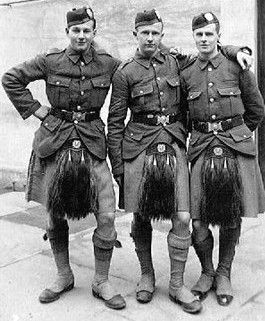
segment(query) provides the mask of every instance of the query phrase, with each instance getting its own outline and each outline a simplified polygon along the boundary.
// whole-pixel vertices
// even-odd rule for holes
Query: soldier
[[[171,275],[169,289],[169,295],[172,300],[181,305],[184,311],[191,313],[198,313],[202,308],[201,304],[183,284],[183,275],[191,239],[189,229],[190,216],[189,211],[189,180],[185,148],[187,131],[185,127],[186,123],[185,110],[181,110],[179,72],[178,61],[165,50],[159,50],[160,43],[163,37],[163,22],[155,9],[138,13],[135,20],[135,28],[134,35],[138,43],[138,49],[133,58],[121,64],[113,78],[113,89],[108,120],[108,141],[109,153],[114,177],[121,187],[124,181],[125,201],[125,211],[134,212],[131,235],[135,243],[136,252],[140,263],[142,276],[136,291],[136,299],[143,304],[151,301],[155,290],[155,276],[152,262],[151,249],[152,229],[151,220],[172,219],[172,228],[167,236],[168,247],[171,264]],[[131,112],[130,120],[125,129],[124,122],[129,108]],[[187,59],[182,59],[183,65]]]
[[[115,199],[111,175],[106,160],[106,140],[104,130],[104,125],[99,114],[110,86],[111,79],[120,62],[112,57],[103,50],[95,49],[93,40],[96,34],[96,22],[92,9],[84,7],[67,12],[67,23],[66,34],[70,43],[66,49],[62,50],[53,49],[46,54],[42,54],[11,69],[5,73],[2,80],[5,91],[24,120],[33,114],[42,121],[40,127],[35,134],[29,168],[27,199],[46,204],[49,215],[49,225],[47,233],[53,253],[58,272],[55,282],[38,296],[41,303],[51,302],[58,299],[62,293],[71,290],[74,286],[74,276],[69,263],[68,240],[68,224],[66,219],[82,219],[90,213],[94,213],[97,221],[97,227],[94,232],[93,238],[95,261],[95,274],[92,285],[93,295],[103,300],[108,307],[115,309],[121,309],[125,307],[125,302],[122,296],[116,293],[108,280],[108,275],[113,249],[117,235],[114,224]],[[46,91],[51,107],[44,106],[34,98],[26,87],[29,83],[41,79],[46,81]]]
[[[264,104],[253,73],[248,70],[242,71],[238,64],[225,58],[216,48],[220,37],[220,28],[218,19],[213,13],[207,12],[194,17],[192,21],[193,36],[199,53],[199,57],[182,70],[182,78],[183,88],[186,93],[190,118],[192,122],[192,130],[188,153],[191,164],[191,216],[193,220],[193,245],[198,256],[202,267],[202,274],[192,290],[202,301],[213,286],[215,290],[218,303],[223,306],[229,305],[233,298],[231,283],[231,267],[235,252],[235,247],[239,240],[242,217],[255,217],[259,213],[264,212],[264,191],[257,159],[257,153],[253,137],[253,132],[264,117]],[[219,262],[215,271],[212,260],[213,242],[213,237],[208,224],[219,226]]]

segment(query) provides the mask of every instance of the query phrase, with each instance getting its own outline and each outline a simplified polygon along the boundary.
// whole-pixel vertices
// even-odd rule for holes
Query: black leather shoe
[[[192,294],[195,296],[201,301],[205,300],[208,295],[208,293],[209,291],[204,292],[200,291],[191,290]]]
[[[199,300],[195,300],[189,303],[184,302],[179,300],[175,297],[170,294],[169,295],[170,300],[177,304],[181,306],[183,310],[184,311],[188,313],[195,314],[199,313],[202,309],[202,305],[200,301]]]
[[[126,303],[123,297],[119,294],[118,294],[114,296],[110,299],[109,300],[105,300],[101,295],[94,290],[92,288],[92,292],[93,296],[104,301],[105,305],[110,308],[113,309],[119,310],[124,308],[126,307]]]
[[[217,301],[219,305],[223,306],[227,306],[232,302],[233,298],[233,296],[231,295],[220,294],[222,295],[217,295]]]
[[[153,297],[153,293],[155,292],[150,292],[145,290],[141,290],[141,291],[136,292],[136,299],[138,302],[143,304],[151,302],[151,301]]]
[[[39,297],[39,301],[42,303],[49,303],[55,301],[59,299],[61,294],[63,294],[65,292],[72,290],[74,286],[74,282],[67,286],[66,288],[59,292],[55,292],[48,288],[41,292],[40,296]]]

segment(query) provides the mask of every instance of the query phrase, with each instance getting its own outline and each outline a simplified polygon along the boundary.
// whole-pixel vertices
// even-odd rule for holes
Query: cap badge
[[[209,12],[204,14],[205,19],[209,22],[213,20],[214,20],[214,18],[212,14],[212,13]]]

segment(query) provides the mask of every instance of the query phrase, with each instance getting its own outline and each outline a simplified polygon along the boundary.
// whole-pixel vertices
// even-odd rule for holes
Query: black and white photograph
[[[106,321],[265,321],[265,31],[265,0],[60,0],[0,0],[0,257],[0,321]]]

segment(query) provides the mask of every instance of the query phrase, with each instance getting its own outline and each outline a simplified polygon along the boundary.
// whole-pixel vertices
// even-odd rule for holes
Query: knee
[[[192,223],[192,231],[193,241],[196,242],[200,242],[206,239],[209,235],[209,233],[211,233],[208,227],[208,225],[199,220],[193,220]]]
[[[190,213],[188,212],[178,212],[177,214],[178,220],[179,220],[181,224],[185,225],[189,225],[190,221]]]
[[[97,221],[98,225],[103,226],[113,227],[114,225],[115,217],[115,213],[100,213],[97,217]]]

